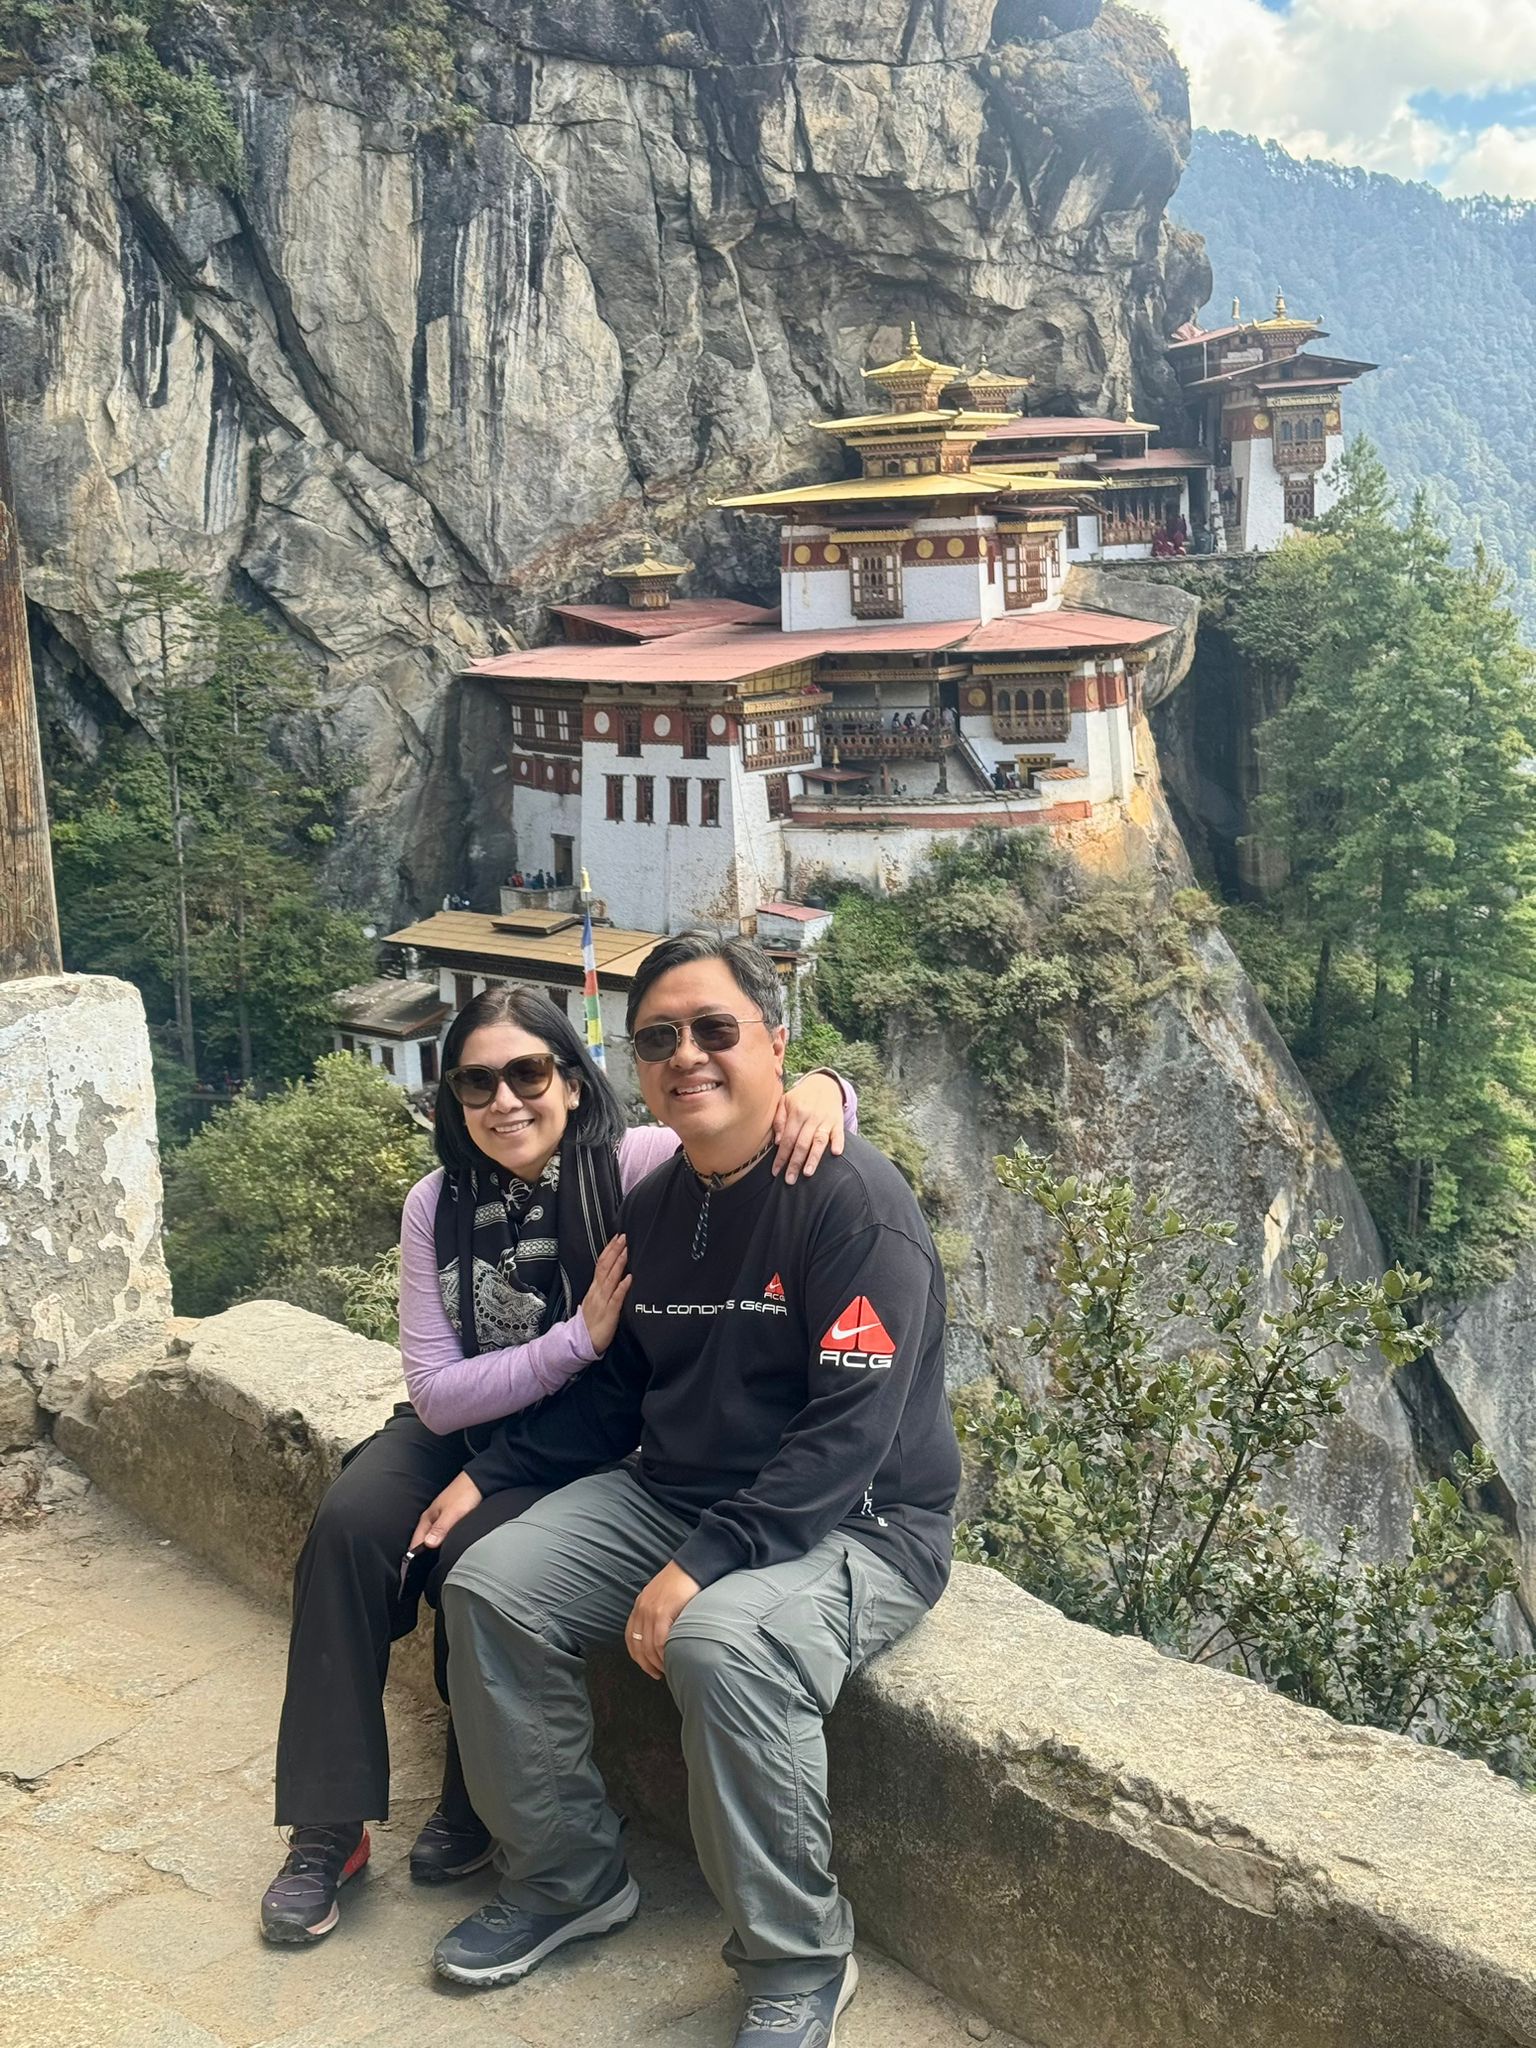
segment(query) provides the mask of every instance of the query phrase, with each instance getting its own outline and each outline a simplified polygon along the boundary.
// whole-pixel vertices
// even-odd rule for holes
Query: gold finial
[[[983,347],[980,354],[978,369],[980,373],[987,373],[989,370],[989,361],[987,348]]]
[[[917,358],[922,354],[915,320],[909,322],[909,333],[906,352],[909,357]]]
[[[1234,296],[1232,303],[1232,321],[1236,324],[1241,324],[1242,319],[1241,302],[1240,297]]]
[[[1275,304],[1275,317],[1282,320],[1287,319],[1287,308],[1283,291],[1277,290]]]

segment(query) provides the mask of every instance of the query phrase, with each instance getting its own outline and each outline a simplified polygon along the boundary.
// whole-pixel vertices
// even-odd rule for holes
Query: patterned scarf
[[[568,1135],[535,1184],[528,1184],[487,1161],[459,1175],[445,1173],[435,1214],[435,1247],[443,1305],[467,1356],[524,1343],[572,1316],[591,1284],[597,1259],[615,1227],[622,1192],[615,1151],[581,1145]]]

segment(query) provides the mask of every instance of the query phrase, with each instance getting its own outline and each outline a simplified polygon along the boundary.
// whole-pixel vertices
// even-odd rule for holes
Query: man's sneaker
[[[424,1883],[442,1883],[464,1877],[486,1867],[493,1859],[494,1845],[488,1830],[476,1818],[466,1825],[454,1824],[438,1808],[423,1826],[410,1851],[409,1868],[412,1879]]]
[[[290,1854],[261,1901],[261,1930],[268,1942],[307,1944],[330,1933],[339,1919],[338,1889],[368,1863],[371,1845],[367,1829],[359,1823],[342,1826],[315,1825],[294,1827],[289,1834]]]
[[[616,1887],[603,1901],[567,1914],[533,1914],[497,1897],[453,1929],[437,1945],[432,1959],[438,1973],[453,1982],[485,1988],[516,1982],[556,1950],[569,1943],[606,1934],[631,1921],[639,1907],[639,1889],[626,1870],[621,1871]]]
[[[735,2040],[735,2048],[833,2048],[838,2019],[855,1994],[858,1983],[857,1960],[850,1954],[841,1973],[815,1992],[779,1998],[757,1996],[749,2000],[747,2011]]]

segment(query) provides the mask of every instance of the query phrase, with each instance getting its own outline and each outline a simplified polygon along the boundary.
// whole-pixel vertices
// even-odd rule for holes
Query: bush
[[[1151,1001],[1200,979],[1187,919],[1177,907],[1159,912],[1150,887],[1084,877],[1041,833],[976,832],[959,847],[942,849],[909,888],[880,899],[847,888],[836,898],[836,919],[818,955],[814,999],[822,1015],[848,1036],[880,1041],[895,1014],[917,1029],[943,1031],[1007,1116],[1050,1124],[1061,1062],[1069,1041],[1115,1029],[1136,1029]],[[1198,892],[1183,892],[1204,924],[1210,909]]]
[[[1418,1493],[1409,1556],[1362,1565],[1352,1529],[1332,1557],[1299,1535],[1271,1484],[1343,1409],[1348,1357],[1375,1346],[1391,1366],[1404,1363],[1435,1337],[1407,1319],[1428,1283],[1394,1267],[1377,1283],[1348,1283],[1332,1272],[1327,1246],[1339,1225],[1324,1221],[1293,1247],[1280,1306],[1261,1310],[1259,1277],[1225,1255],[1234,1226],[1188,1219],[1121,1180],[1059,1178],[1024,1147],[997,1164],[1001,1181],[1047,1217],[1054,1241],[1053,1302],[1019,1337],[1047,1373],[1047,1399],[1010,1374],[992,1402],[964,1406],[960,1425],[982,1462],[986,1507],[961,1533],[961,1554],[996,1567],[1070,1615],[1113,1633],[1134,1633],[1190,1660],[1219,1662],[1333,1715],[1442,1743],[1523,1778],[1536,1777],[1536,1659],[1503,1656],[1494,1633],[1496,1605],[1516,1584],[1500,1535],[1477,1516],[1476,1498],[1496,1475],[1485,1451]]]
[[[205,1127],[166,1160],[166,1250],[177,1308],[182,1314],[205,1315],[265,1294],[328,1312],[337,1306],[338,1285],[327,1269],[368,1265],[397,1242],[403,1196],[432,1163],[428,1140],[414,1124],[402,1095],[383,1075],[346,1054],[333,1054],[318,1061],[312,1081],[299,1081],[263,1101],[247,1097],[214,1114]]]

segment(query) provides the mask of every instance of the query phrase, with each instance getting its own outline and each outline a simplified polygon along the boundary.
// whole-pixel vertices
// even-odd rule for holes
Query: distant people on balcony
[[[522,870],[514,870],[509,879],[509,886],[516,890],[523,890],[526,885]]]
[[[903,721],[903,729],[909,733],[917,731],[917,723],[913,713],[909,710],[905,715]]]
[[[930,707],[925,707],[922,712],[919,723],[922,731],[926,733],[932,730],[932,713]]]
[[[892,731],[898,731],[902,729],[903,725],[903,720],[902,713],[899,711],[893,711],[891,718],[891,727]]]
[[[473,1541],[510,1520],[569,1476],[481,1494],[465,1474],[501,1421],[558,1392],[608,1351],[628,1286],[626,1240],[613,1234],[622,1197],[679,1149],[678,1133],[662,1126],[625,1130],[622,1106],[565,1015],[539,990],[506,983],[471,999],[458,1013],[444,1041],[434,1137],[441,1166],[410,1189],[401,1220],[400,1334],[407,1394],[383,1429],[350,1452],[320,1505],[296,1567],[287,1681],[277,1744],[276,1823],[289,1830],[290,1854],[261,1902],[261,1931],[270,1942],[299,1945],[321,1939],[338,1923],[337,1890],[369,1860],[368,1820],[389,1815],[389,1760],[382,1696],[392,1641],[413,1631],[422,1595],[435,1609],[448,1571]],[[856,1101],[833,1074],[818,1070],[782,1097],[773,1117],[773,1175],[812,1174],[826,1149],[841,1153],[845,1128],[856,1128]],[[450,1723],[440,1802],[410,1851],[411,1877],[430,1884],[463,1877],[489,1863],[493,1844],[468,1795]],[[413,1546],[418,1523],[461,1485],[466,1491],[451,1537]],[[447,1701],[447,1646],[439,1614],[434,1648],[438,1688]]]

